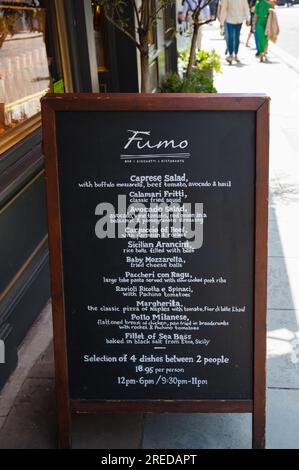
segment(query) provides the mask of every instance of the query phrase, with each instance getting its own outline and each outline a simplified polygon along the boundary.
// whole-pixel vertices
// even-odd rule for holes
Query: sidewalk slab
[[[298,437],[299,423],[299,390],[268,390],[267,411],[267,449],[299,449],[299,441]]]
[[[39,359],[34,365],[30,371],[28,375],[28,378],[43,378],[54,379],[54,357],[53,342],[51,342],[51,343],[44,353],[43,353]]]
[[[143,448],[148,449],[236,449],[247,449],[251,448],[251,414],[202,414],[154,414],[146,416],[143,444]]]
[[[275,219],[269,219],[268,228],[268,256],[278,257],[282,257],[283,255],[283,250],[280,241],[280,235],[278,227]]]
[[[290,310],[299,309],[299,288],[298,284],[299,274],[299,258],[282,258],[270,257],[268,261],[268,309],[288,309]]]
[[[2,428],[0,432],[0,449],[55,449],[57,445],[57,432],[54,376],[54,369],[53,346],[50,345],[33,367],[29,373],[19,392],[7,418],[3,418]],[[120,448],[133,449],[140,447],[142,438],[143,422],[143,414],[99,414],[95,415],[79,414],[72,417],[73,449],[102,449],[107,448],[116,449]]]
[[[293,223],[293,228],[298,230],[299,226],[299,221],[296,216],[298,212],[299,208],[298,194],[298,190],[297,186],[290,185],[285,185],[283,180],[279,188],[277,187],[274,194],[271,195],[272,202],[273,216],[277,222],[278,225],[285,223]]]
[[[267,350],[268,361],[267,359],[267,386],[273,388],[290,388],[299,389],[299,343],[298,346],[298,363],[294,356],[295,342],[299,340],[299,330],[297,314],[296,310],[268,310],[268,317]]]
[[[24,384],[8,417],[0,432],[0,449],[54,449],[56,446],[56,414],[54,396],[54,381],[50,379],[27,379]]]
[[[292,207],[293,216],[289,218],[280,218],[279,223],[279,227],[276,220],[269,220],[268,241],[269,245],[269,249],[268,253],[270,257],[286,257],[299,258],[299,246],[298,242],[299,238],[299,225],[298,221],[294,216],[295,211]],[[298,215],[299,213],[299,205],[296,209],[298,208]]]
[[[94,415],[78,414],[73,417],[73,449],[138,449],[141,445],[143,429],[143,416],[141,413],[117,414],[108,413],[106,414],[98,414]]]
[[[52,326],[51,305],[50,301],[44,308],[36,322],[34,323],[26,337],[18,352],[19,360],[17,368],[9,380],[0,393],[0,417],[7,417],[19,391],[33,365],[48,346],[52,338]]]

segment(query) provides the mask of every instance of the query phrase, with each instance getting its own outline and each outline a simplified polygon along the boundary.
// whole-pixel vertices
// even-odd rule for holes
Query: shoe
[[[239,56],[235,56],[234,59],[236,63],[240,63],[241,62],[239,58],[237,57]]]
[[[260,55],[260,53],[258,52],[254,55],[257,57],[261,56]]]
[[[233,57],[231,56],[227,56],[226,59],[227,62],[231,65],[233,61]]]

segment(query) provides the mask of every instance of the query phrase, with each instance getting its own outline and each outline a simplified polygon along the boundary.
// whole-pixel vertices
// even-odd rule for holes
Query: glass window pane
[[[50,83],[50,78],[45,41],[45,9],[36,7],[40,2],[33,0],[21,1],[13,0],[9,2],[0,2],[0,133],[2,134],[38,113],[40,109],[40,98],[49,91]]]
[[[103,9],[100,5],[99,0],[92,0],[92,4],[94,25],[95,42],[96,48],[97,62],[97,66],[99,71],[107,71],[108,67],[107,60],[107,49],[105,37],[105,28],[104,24],[105,20]]]

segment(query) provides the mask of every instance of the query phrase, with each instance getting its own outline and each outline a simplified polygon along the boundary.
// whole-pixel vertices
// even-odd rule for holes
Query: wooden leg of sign
[[[58,445],[59,449],[70,449],[72,444],[71,439],[71,413],[68,382],[66,347],[65,342],[54,336],[55,377],[56,385],[56,399],[57,415],[58,437]]]
[[[252,445],[253,449],[264,449],[265,447],[265,426],[266,422],[265,417],[265,410],[263,406],[258,406],[258,407],[254,409],[254,411],[252,415]]]
[[[56,337],[54,334],[54,347],[55,369],[56,395],[57,418],[58,434],[58,445],[59,449],[70,449],[72,444],[71,441],[71,414],[69,393],[68,378],[67,362],[66,343],[65,339],[59,336],[60,331],[65,331],[64,318],[62,314],[59,317],[53,301],[53,313],[54,331],[56,331]],[[60,330],[57,330],[57,322],[59,324]]]
[[[256,126],[257,131],[256,138],[256,192],[255,249],[255,288],[254,311],[254,363],[253,378],[254,382],[253,393],[253,448],[257,449],[261,449],[265,448],[265,419],[266,397],[266,336],[267,290],[267,257],[268,193],[269,167],[268,154],[269,156],[269,99],[266,98],[263,104],[258,108]]]
[[[57,418],[58,420],[58,449],[71,449],[72,445],[71,422],[71,416],[69,407],[62,407],[62,404],[58,402]]]

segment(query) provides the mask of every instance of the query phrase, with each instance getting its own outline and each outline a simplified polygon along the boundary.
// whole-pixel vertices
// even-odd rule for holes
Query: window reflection
[[[50,81],[48,62],[44,37],[45,33],[45,9],[40,8],[38,0],[16,1],[0,2],[0,133],[3,134],[8,130],[36,114],[40,111],[40,98],[49,91]]]
[[[104,23],[105,19],[104,16],[103,9],[100,5],[99,0],[92,0],[93,18],[94,29],[96,50],[98,72],[107,71],[108,68],[107,63],[107,50],[105,42],[105,35],[104,31],[105,31]]]

